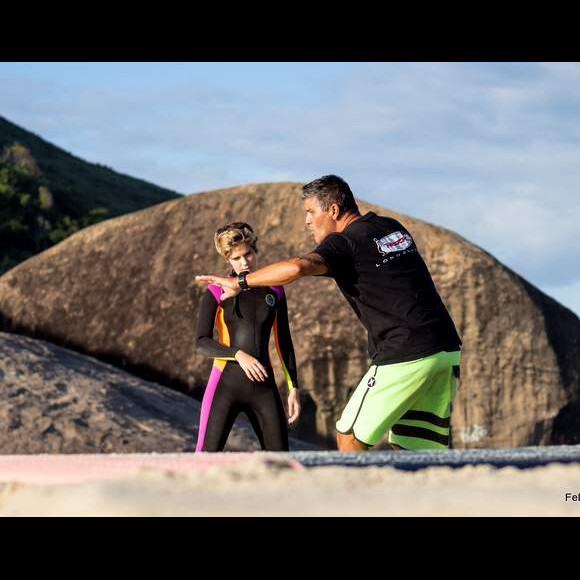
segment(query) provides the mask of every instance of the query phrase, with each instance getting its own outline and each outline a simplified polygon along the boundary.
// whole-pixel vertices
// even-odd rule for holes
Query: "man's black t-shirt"
[[[413,360],[431,355],[443,350],[451,351],[460,349],[461,342],[452,320],[436,289],[427,267],[421,256],[411,235],[397,220],[369,212],[349,225],[343,232],[331,234],[313,251],[324,258],[329,268],[328,273],[323,275],[333,278],[361,321],[368,331],[369,343],[368,348],[373,364],[388,364]]]

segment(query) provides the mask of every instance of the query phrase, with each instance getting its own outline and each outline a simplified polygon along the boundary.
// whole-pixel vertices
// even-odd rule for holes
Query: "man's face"
[[[330,215],[331,209],[327,212],[323,211],[319,201],[317,197],[311,197],[304,200],[304,207],[306,214],[305,222],[307,227],[313,235],[315,243],[319,244],[329,235],[337,231],[337,222]]]

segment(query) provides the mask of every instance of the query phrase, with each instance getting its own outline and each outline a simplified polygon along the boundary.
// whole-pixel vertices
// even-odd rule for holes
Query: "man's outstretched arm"
[[[278,286],[288,284],[302,277],[325,274],[329,270],[325,261],[319,254],[311,253],[301,257],[284,260],[266,266],[247,275],[246,280],[249,287]],[[237,295],[241,290],[238,283],[237,278],[228,278],[209,275],[196,276],[196,282],[214,284],[222,287],[225,291],[221,298],[225,299]]]
[[[288,259],[271,264],[253,272],[247,275],[246,281],[250,287],[255,287],[285,285],[290,283],[302,277],[322,274],[326,273],[328,269],[325,261],[320,255],[312,253],[301,257]]]

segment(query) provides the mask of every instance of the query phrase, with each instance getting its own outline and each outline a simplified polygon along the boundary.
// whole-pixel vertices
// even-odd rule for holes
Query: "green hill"
[[[50,247],[78,230],[100,221],[142,209],[181,196],[177,193],[126,175],[120,174],[105,166],[86,162],[47,142],[41,138],[11,123],[0,116],[0,274],[33,255]]]

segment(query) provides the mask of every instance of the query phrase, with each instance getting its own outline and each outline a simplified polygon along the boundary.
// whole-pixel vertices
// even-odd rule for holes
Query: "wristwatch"
[[[248,273],[248,272],[244,271],[246,272],[241,272],[238,276],[238,281],[240,288],[244,291],[250,290],[250,288],[247,283],[246,281],[246,277]]]

